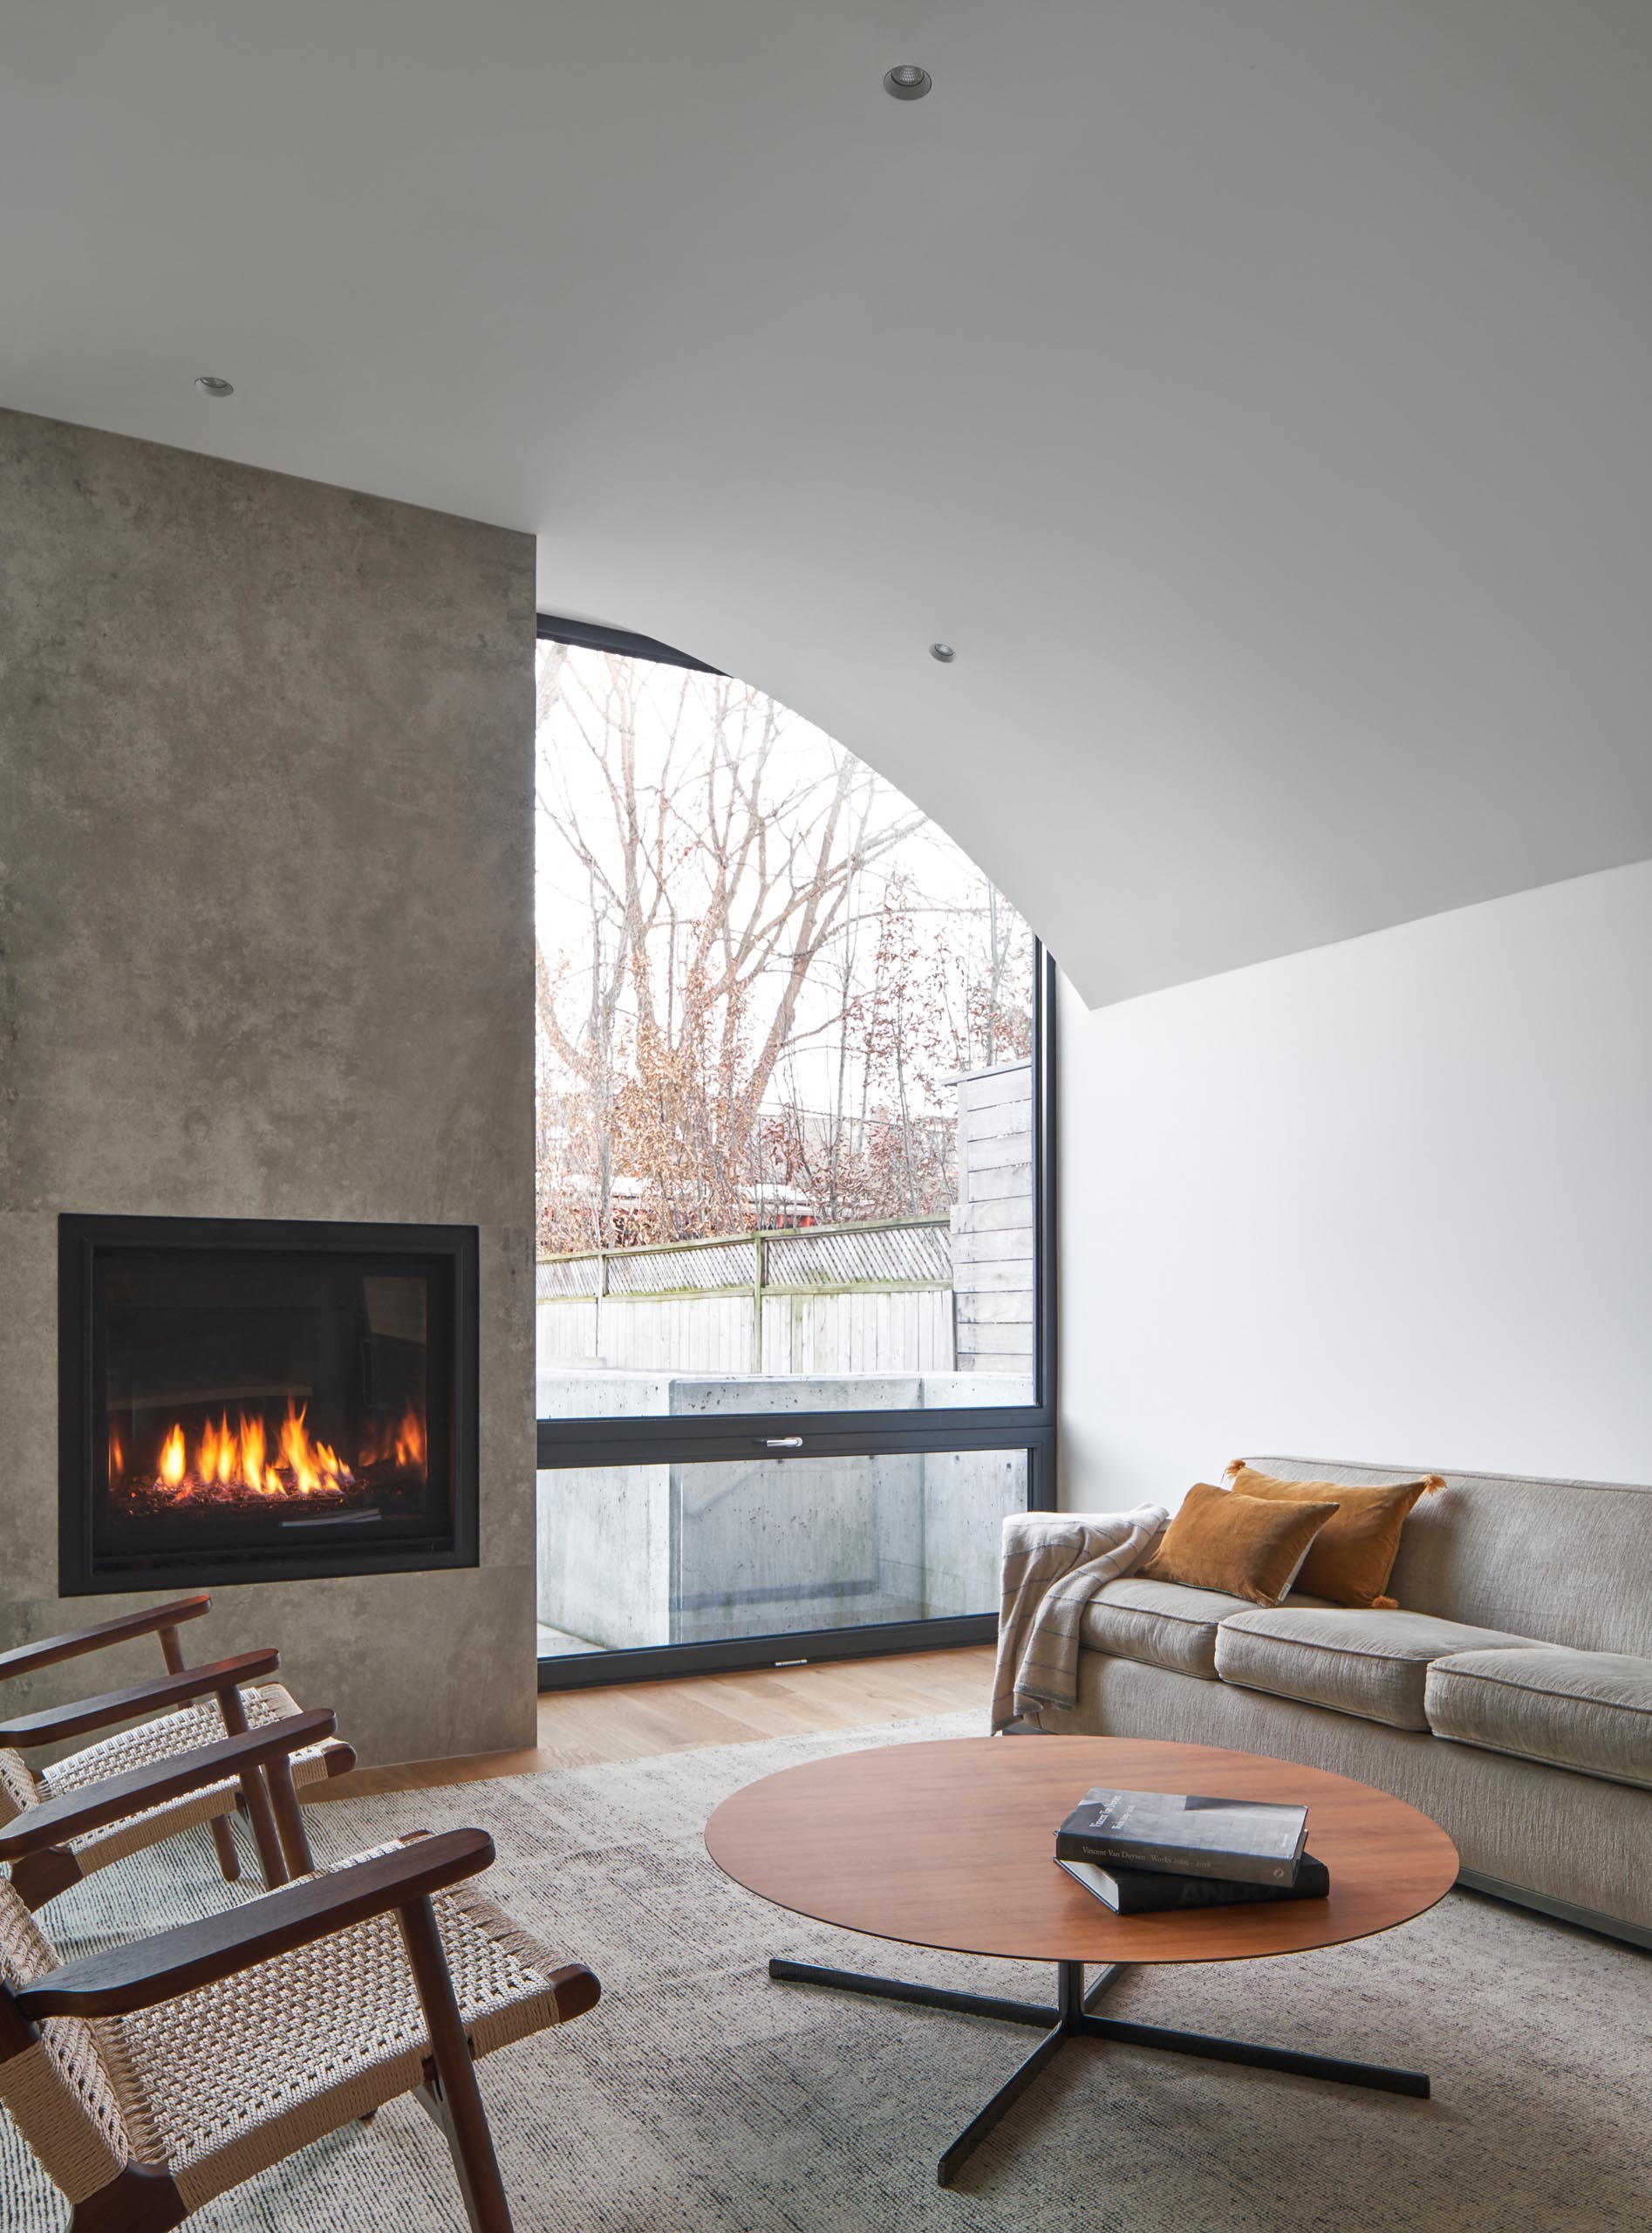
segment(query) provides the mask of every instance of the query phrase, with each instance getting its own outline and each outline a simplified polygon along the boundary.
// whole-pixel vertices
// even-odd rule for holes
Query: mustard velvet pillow
[[[1301,1590],[1341,1606],[1396,1610],[1396,1601],[1384,1593],[1397,1554],[1403,1524],[1420,1496],[1445,1485],[1439,1476],[1382,1485],[1355,1486],[1321,1481],[1287,1481],[1256,1471],[1237,1459],[1225,1469],[1233,1492],[1257,1500],[1274,1500],[1313,1507],[1335,1499],[1335,1512],[1313,1539],[1297,1582]]]
[[[1193,1486],[1171,1519],[1154,1556],[1138,1570],[1143,1577],[1243,1596],[1261,1606],[1275,1606],[1288,1589],[1318,1533],[1337,1510],[1335,1502],[1310,1503],[1258,1498],[1226,1492],[1207,1483]]]

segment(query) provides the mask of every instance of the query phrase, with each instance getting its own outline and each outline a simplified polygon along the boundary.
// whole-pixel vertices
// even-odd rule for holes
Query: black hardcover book
[[[1093,1788],[1062,1825],[1055,1840],[1057,1859],[1096,1862],[1108,1868],[1118,1867],[1278,1886],[1293,1885],[1307,1834],[1307,1809],[1300,1806],[1208,1796],[1113,1790]]]
[[[1283,1886],[1130,1868],[1109,1868],[1090,1861],[1059,1860],[1057,1864],[1113,1912],[1126,1915],[1229,1905],[1265,1903],[1328,1895],[1330,1877],[1325,1865],[1306,1851],[1300,1861],[1294,1884]]]

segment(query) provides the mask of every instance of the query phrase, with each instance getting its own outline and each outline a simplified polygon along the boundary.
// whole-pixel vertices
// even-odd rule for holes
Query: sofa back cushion
[[[1401,1608],[1584,1649],[1652,1656],[1652,1487],[1447,1472],[1444,1490],[1420,1499],[1405,1522],[1388,1590]],[[1364,1485],[1419,1478],[1430,1468],[1314,1460],[1258,1454],[1246,1461],[1260,1471],[1285,1478]]]

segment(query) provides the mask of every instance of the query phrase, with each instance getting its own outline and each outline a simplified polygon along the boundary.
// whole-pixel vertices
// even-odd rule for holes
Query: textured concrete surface
[[[0,411],[0,1646],[114,1611],[126,1600],[56,1598],[56,1219],[60,1211],[468,1222],[481,1228],[481,1567],[475,1571],[229,1588],[195,1633],[198,1654],[276,1642],[306,1704],[332,1704],[365,1760],[402,1759],[530,1743],[534,1728],[531,878],[533,543],[528,536],[77,427]],[[87,1688],[85,1670],[42,1680],[40,1700]],[[111,1667],[150,1665],[154,1645]]]
[[[537,1617],[544,1626],[614,1648],[638,1647],[830,1626],[993,1611],[997,1602],[999,1554],[1003,1516],[1026,1503],[1026,1454],[1020,1451],[947,1452],[864,1458],[792,1457],[547,1471],[538,1475]],[[801,1381],[802,1409],[825,1410],[836,1382]],[[659,1410],[678,1410],[676,1390],[703,1390],[704,1381],[661,1381]]]

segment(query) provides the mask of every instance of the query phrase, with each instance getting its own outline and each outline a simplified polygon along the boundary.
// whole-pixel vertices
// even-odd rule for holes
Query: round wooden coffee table
[[[1458,1856],[1444,1830],[1410,1806],[1347,1778],[1265,1757],[1187,1744],[1109,1738],[1014,1737],[898,1745],[834,1756],[769,1776],[734,1794],[710,1817],[705,1837],[709,1854],[729,1876],[775,1905],[845,1929],[902,1943],[1056,1964],[1055,2004],[1024,2003],[773,1958],[769,1976],[1043,2029],[1046,2038],[939,2160],[939,2182],[947,2185],[972,2149],[1069,2038],[1108,2039],[1425,2097],[1430,2080],[1422,2073],[1116,2019],[1094,2011],[1105,1991],[1130,1965],[1249,1959],[1335,1945],[1384,1930],[1426,1911],[1453,1885]],[[1057,1825],[1092,1786],[1274,1799],[1307,1806],[1307,1847],[1328,1867],[1328,1898],[1116,1916],[1054,1862]],[[1102,1965],[1087,1991],[1085,1964]]]

